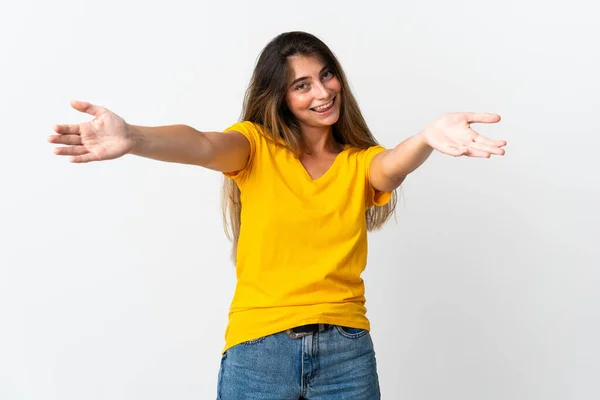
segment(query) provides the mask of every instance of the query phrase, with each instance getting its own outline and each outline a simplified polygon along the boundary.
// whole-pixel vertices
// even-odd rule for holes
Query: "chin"
[[[321,121],[319,122],[324,125],[331,126],[335,124],[339,119],[340,116],[338,111],[336,113],[328,117]]]
[[[313,126],[331,126],[333,125],[339,120],[340,116],[339,110],[337,110],[337,111],[328,116],[324,118],[311,118],[309,124]]]

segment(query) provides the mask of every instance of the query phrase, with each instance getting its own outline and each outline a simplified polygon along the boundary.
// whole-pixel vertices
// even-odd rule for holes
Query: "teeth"
[[[328,103],[324,105],[317,107],[314,108],[314,110],[319,111],[329,108],[332,105],[333,101],[333,100]]]

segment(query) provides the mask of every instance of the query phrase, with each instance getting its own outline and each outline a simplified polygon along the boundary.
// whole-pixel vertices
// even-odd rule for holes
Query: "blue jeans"
[[[284,332],[274,334],[239,344],[228,349],[222,356],[218,379],[217,400],[228,400],[253,399],[260,400],[350,400],[380,400],[380,393],[373,344],[369,332],[362,329],[342,327],[333,325],[324,325],[321,330],[296,339]]]

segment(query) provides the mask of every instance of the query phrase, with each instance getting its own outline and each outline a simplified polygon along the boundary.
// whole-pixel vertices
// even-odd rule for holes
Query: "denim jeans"
[[[362,329],[343,327],[332,325],[324,325],[324,329],[296,339],[291,338],[285,331],[239,344],[228,349],[222,356],[218,379],[217,400],[227,400],[253,399],[260,400],[379,400],[380,394],[374,348],[369,332]]]

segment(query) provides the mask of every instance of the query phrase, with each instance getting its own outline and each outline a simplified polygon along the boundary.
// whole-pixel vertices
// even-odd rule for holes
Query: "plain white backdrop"
[[[80,123],[91,118],[70,108],[69,100],[80,99],[105,106],[137,125],[189,124],[200,130],[222,130],[239,119],[243,95],[258,54],[271,38],[284,31],[305,30],[323,39],[339,57],[369,125],[382,145],[393,147],[444,113],[454,111],[496,112],[504,118],[499,124],[474,128],[484,135],[508,141],[506,156],[487,159],[454,158],[436,153],[404,183],[395,220],[370,236],[369,262],[364,277],[383,398],[421,400],[600,399],[600,322],[599,185],[598,173],[600,64],[597,16],[586,1],[343,1],[123,1],[23,0],[0,5],[0,112],[3,136],[0,172],[0,400],[106,400],[214,399],[220,354],[235,277],[219,211],[221,174],[197,167],[165,163],[131,156],[113,161],[76,165],[53,153],[47,139],[56,123]]]

